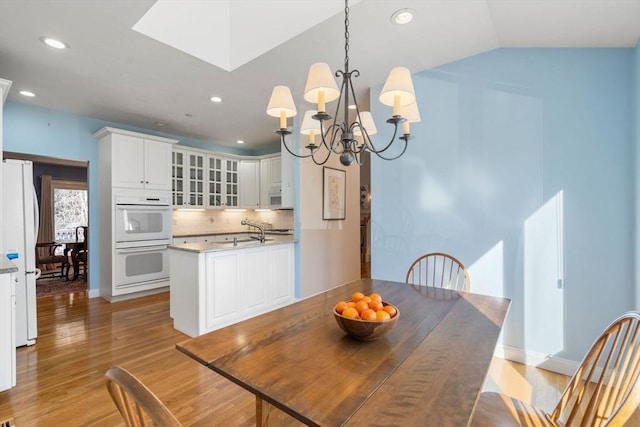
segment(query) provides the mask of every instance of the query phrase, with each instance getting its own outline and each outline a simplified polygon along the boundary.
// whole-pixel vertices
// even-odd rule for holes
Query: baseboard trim
[[[569,376],[573,376],[579,367],[579,362],[569,360],[554,356],[546,355],[539,353],[526,351],[522,349],[509,346],[503,346],[497,348],[494,355],[509,360],[525,364]]]
[[[91,298],[97,298],[100,296],[99,293],[99,289],[90,289],[88,292],[88,297]]]

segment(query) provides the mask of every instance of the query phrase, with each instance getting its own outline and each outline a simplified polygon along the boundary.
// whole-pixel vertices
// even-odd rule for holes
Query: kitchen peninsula
[[[236,235],[233,240],[217,242],[201,242],[170,245],[170,314],[174,322],[174,328],[192,337],[197,336],[294,302],[294,258],[293,249],[294,239],[292,235],[267,234],[263,242],[253,234],[246,233],[242,235]]]

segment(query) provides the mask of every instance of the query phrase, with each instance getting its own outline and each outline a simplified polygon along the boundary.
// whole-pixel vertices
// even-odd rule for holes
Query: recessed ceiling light
[[[244,144],[244,141],[242,140],[237,140],[237,143],[240,144]]]
[[[168,124],[166,122],[158,121],[156,121],[155,124],[160,127],[164,127]]]
[[[53,48],[62,50],[63,49],[70,49],[70,47],[68,44],[56,39],[50,37],[46,37],[42,36],[44,37],[40,37],[40,41],[48,46]]]
[[[18,93],[26,97],[34,97],[36,96],[35,93],[27,90],[22,90],[18,91]]]
[[[395,24],[402,25],[410,23],[413,19],[414,15],[414,10],[406,8],[404,8],[396,11],[392,14],[391,18],[391,22]]]
[[[216,103],[221,103],[222,101],[223,100],[219,97],[217,96],[213,96],[209,99],[213,102]]]

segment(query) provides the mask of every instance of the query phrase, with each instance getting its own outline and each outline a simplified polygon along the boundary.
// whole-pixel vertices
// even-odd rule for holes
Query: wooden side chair
[[[127,427],[133,427],[153,425],[161,427],[178,427],[182,425],[174,416],[152,392],[134,376],[126,370],[117,366],[113,366],[106,373],[106,386],[113,400],[124,419]],[[147,423],[150,420],[152,424]]]
[[[70,264],[66,253],[62,255],[56,253],[57,249],[62,247],[64,245],[54,242],[46,242],[44,243],[36,243],[35,251],[36,259],[36,265],[41,271],[41,276],[50,275],[55,275],[57,265],[60,265],[60,277],[67,277]],[[53,267],[53,269],[48,269],[48,267]]]
[[[82,266],[84,276],[86,281],[88,274],[87,276],[88,260],[88,226],[80,226],[76,227],[75,234],[75,242],[83,242],[83,245],[76,250],[73,254],[74,260],[73,266],[78,270],[74,272],[74,278],[78,277],[80,273],[80,266]]]
[[[418,285],[445,288],[460,291],[469,291],[470,285],[470,281],[468,273],[463,264],[458,259],[448,254],[435,252],[426,254],[415,260],[409,268],[406,277],[406,283]]]
[[[549,414],[516,399],[494,392],[481,393],[468,426],[476,427],[495,426],[505,427],[514,426],[612,427],[624,425],[640,404],[640,313],[629,311],[614,321],[595,342],[567,386],[553,412]]]

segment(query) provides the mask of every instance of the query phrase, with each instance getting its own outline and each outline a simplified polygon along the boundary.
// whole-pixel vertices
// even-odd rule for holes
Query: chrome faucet
[[[247,219],[245,219],[241,221],[241,225],[245,225],[257,228],[260,232],[260,236],[257,238],[253,236],[249,236],[251,237],[258,240],[262,243],[266,242],[265,241],[265,235],[264,228],[260,225],[256,223],[252,222]]]

